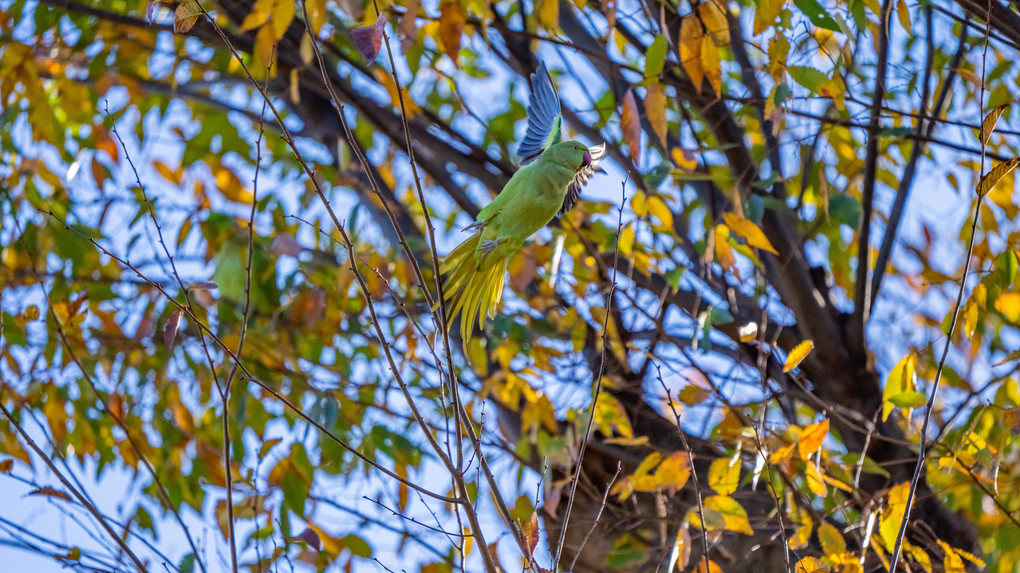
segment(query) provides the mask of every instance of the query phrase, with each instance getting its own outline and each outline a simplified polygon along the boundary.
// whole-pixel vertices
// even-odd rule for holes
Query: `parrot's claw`
[[[487,255],[491,253],[499,246],[500,242],[499,240],[489,240],[481,243],[479,250],[483,254]]]

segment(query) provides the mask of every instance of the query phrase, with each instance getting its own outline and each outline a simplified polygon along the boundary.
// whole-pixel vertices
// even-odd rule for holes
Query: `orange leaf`
[[[829,430],[829,420],[823,420],[823,421],[806,427],[801,434],[798,443],[798,449],[801,459],[805,460],[819,449]]]
[[[661,145],[665,148],[668,126],[666,111],[667,111],[667,97],[664,89],[658,82],[647,86],[646,90],[645,105],[646,113],[650,124]]]
[[[696,90],[700,92],[705,74],[701,61],[703,29],[700,20],[693,16],[688,16],[682,20],[679,42],[679,48],[681,63]]]
[[[631,89],[628,89],[624,96],[621,111],[621,129],[624,141],[627,145],[630,151],[630,155],[635,164],[639,161],[640,143],[641,130],[636,99]]]
[[[459,68],[461,40],[466,20],[466,9],[458,3],[453,1],[445,1],[440,4],[439,35],[446,53],[453,61]]]

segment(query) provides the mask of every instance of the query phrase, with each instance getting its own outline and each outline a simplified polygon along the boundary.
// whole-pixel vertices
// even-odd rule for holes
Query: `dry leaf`
[[[641,130],[636,100],[632,90],[628,89],[623,99],[621,114],[621,130],[623,134],[624,141],[627,145],[630,151],[630,156],[636,165],[639,159]]]
[[[664,89],[659,83],[654,83],[647,86],[646,90],[645,105],[646,114],[653,131],[664,149],[666,146],[666,139],[668,127],[667,118],[667,97]]]
[[[376,59],[381,49],[386,21],[386,13],[380,13],[375,23],[370,26],[362,27],[351,30],[351,35],[356,49],[370,62]]]

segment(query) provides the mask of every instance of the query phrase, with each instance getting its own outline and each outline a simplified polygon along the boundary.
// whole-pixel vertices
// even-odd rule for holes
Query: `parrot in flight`
[[[443,282],[444,296],[451,306],[449,324],[460,313],[462,338],[466,343],[470,340],[475,320],[482,329],[486,316],[494,316],[502,296],[509,259],[520,250],[528,238],[545,226],[557,215],[568,212],[579,197],[581,187],[599,170],[598,163],[606,154],[605,143],[588,147],[577,141],[562,141],[562,125],[561,104],[546,66],[543,61],[531,76],[532,86],[527,114],[527,131],[517,150],[522,166],[516,171],[502,190],[478,215],[475,222],[463,230],[473,233],[444,259],[439,272],[446,277]]]

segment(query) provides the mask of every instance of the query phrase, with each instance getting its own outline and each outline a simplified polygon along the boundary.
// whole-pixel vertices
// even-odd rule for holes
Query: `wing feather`
[[[519,145],[517,151],[517,155],[522,158],[521,165],[526,164],[543,152],[549,145],[558,142],[561,138],[561,106],[559,98],[544,62],[540,62],[537,71],[531,75],[532,86],[527,113],[528,123],[526,133]]]

